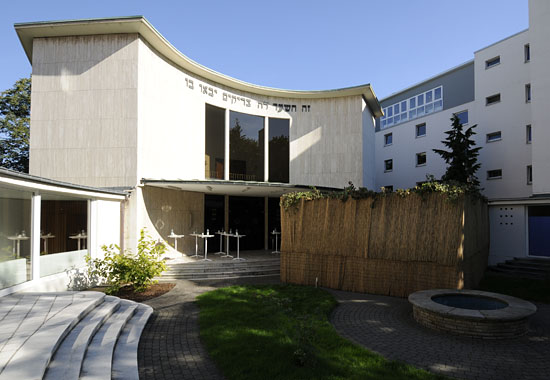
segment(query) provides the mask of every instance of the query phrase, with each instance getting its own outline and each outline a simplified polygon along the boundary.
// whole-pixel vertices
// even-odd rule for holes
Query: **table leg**
[[[47,242],[48,244],[48,239],[46,239],[48,238],[44,239],[44,251],[46,255],[48,253]]]
[[[20,240],[17,240],[17,259],[21,258],[20,257]]]
[[[205,242],[205,248],[204,259],[200,260],[203,261],[212,261],[212,260],[207,258],[207,240],[208,242],[207,238],[204,238]]]
[[[219,238],[220,236],[220,248],[219,252],[215,253],[217,255],[223,255],[224,253],[222,249],[223,249],[223,237],[220,233]]]
[[[241,261],[245,260],[244,258],[240,258],[240,252],[239,254],[240,249],[239,245],[240,237],[237,237],[237,258],[235,258],[232,260]]]
[[[227,252],[223,255],[220,257],[228,257],[233,258],[233,256],[229,254],[229,235],[226,235],[226,248]]]
[[[196,252],[194,256],[192,257],[198,257],[198,238],[199,237],[195,236],[196,243],[195,246],[196,250],[195,250]]]

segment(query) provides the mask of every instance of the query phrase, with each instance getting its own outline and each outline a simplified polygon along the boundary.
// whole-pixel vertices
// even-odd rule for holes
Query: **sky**
[[[370,83],[379,99],[472,59],[475,51],[528,28],[528,0],[295,0],[257,1],[187,0],[176,1],[156,0],[0,0],[0,91],[10,88],[20,78],[31,75],[32,69],[13,27],[14,23],[27,22],[142,15],[177,49],[192,60],[221,73],[256,85],[295,90],[327,90]]]

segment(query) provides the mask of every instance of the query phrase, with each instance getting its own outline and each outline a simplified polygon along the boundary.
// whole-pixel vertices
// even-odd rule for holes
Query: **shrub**
[[[104,259],[93,259],[87,254],[86,261],[88,265],[88,273],[90,277],[99,277],[105,279],[108,285],[107,294],[115,294],[123,285],[132,285],[135,292],[141,292],[145,290],[152,284],[157,283],[153,278],[159,275],[166,269],[165,264],[161,257],[166,248],[164,244],[155,242],[143,228],[140,233],[140,237],[137,248],[137,254],[134,254],[130,251],[121,252],[120,247],[114,244],[102,247],[104,254]]]

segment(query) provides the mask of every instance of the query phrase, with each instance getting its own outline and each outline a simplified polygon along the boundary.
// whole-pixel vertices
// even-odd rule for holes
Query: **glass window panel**
[[[31,275],[30,271],[31,265],[31,205],[32,193],[23,191],[18,188],[4,187],[0,187],[0,274],[0,288],[4,288],[25,282],[31,279]]]
[[[397,114],[400,112],[399,104],[395,104],[394,107],[394,113]]]
[[[409,107],[411,108],[415,108],[416,106],[416,98],[411,98],[409,101]]]
[[[437,100],[439,101],[434,102],[434,111],[438,111],[442,109],[442,100]]]
[[[205,178],[210,179],[224,179],[225,138],[225,109],[206,104],[205,125]]]
[[[431,104],[426,104],[425,109],[425,113],[427,114],[433,112],[433,103],[429,103]]]
[[[393,109],[392,107],[388,107],[387,110],[387,116],[389,117],[393,116]]]
[[[433,96],[432,91],[429,91],[425,93],[425,102],[428,103],[432,102],[433,98],[431,97]]]
[[[395,115],[394,118],[394,122],[397,123],[400,121],[400,117],[399,115]]]
[[[230,114],[230,180],[257,181],[264,182],[264,118],[257,116],[231,111]]]
[[[424,103],[424,94],[422,94],[417,96],[418,106],[422,106]]]
[[[436,100],[441,98],[442,94],[442,89],[441,87],[434,89],[434,99],[436,99]]]
[[[416,136],[418,137],[425,136],[426,134],[426,125],[424,122],[423,124],[417,125],[416,128]]]
[[[464,125],[468,123],[468,110],[457,113],[456,115],[458,118],[460,123]]]
[[[287,183],[289,182],[289,129],[290,121],[287,119],[269,118],[269,181]]]
[[[416,116],[416,110],[411,110],[413,111],[409,111],[409,119],[414,119]]]
[[[427,161],[426,158],[426,153],[424,152],[422,153],[418,153],[416,156],[416,165],[418,166],[425,165]]]
[[[407,113],[405,112],[401,114],[401,121],[403,121],[407,119]]]
[[[393,117],[389,117],[387,121],[388,125],[392,125],[393,123]]]
[[[401,104],[401,112],[402,112],[406,111],[407,107],[407,103],[406,101],[402,101]]]
[[[382,120],[382,128],[384,128],[386,126],[387,120]]]
[[[392,133],[391,133],[384,135],[384,144],[387,145],[391,145],[392,143]]]
[[[424,108],[423,106],[418,108],[417,109],[417,117],[419,117],[423,115],[424,113]]]

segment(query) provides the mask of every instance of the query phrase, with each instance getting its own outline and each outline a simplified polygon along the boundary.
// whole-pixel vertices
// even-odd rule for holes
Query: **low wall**
[[[334,199],[303,201],[296,207],[281,210],[282,243],[281,252],[281,278],[282,282],[323,286],[336,289],[404,297],[415,291],[436,288],[462,289],[476,286],[482,277],[487,264],[489,248],[489,238],[487,204],[479,199],[463,196],[455,201],[449,201],[445,194],[434,193],[425,195],[412,194],[405,196],[390,194],[384,197],[342,201]]]

